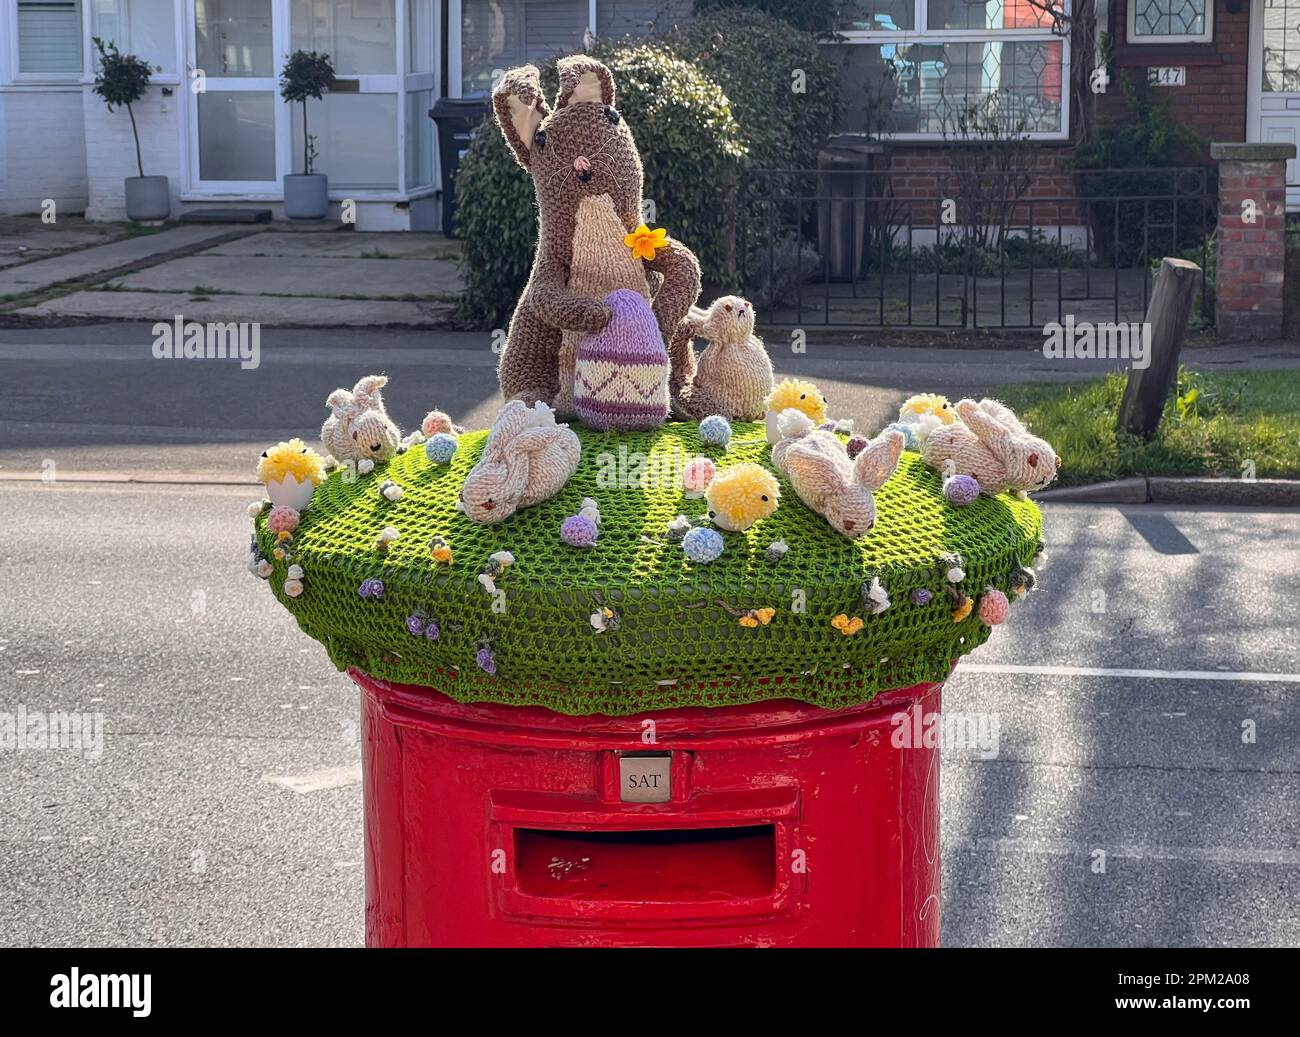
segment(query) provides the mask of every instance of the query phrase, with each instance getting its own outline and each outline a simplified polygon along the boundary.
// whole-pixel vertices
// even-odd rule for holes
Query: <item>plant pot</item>
[[[166,219],[170,212],[170,194],[167,176],[141,176],[125,178],[125,200],[127,217],[134,221],[156,221]]]
[[[326,174],[288,174],[283,177],[284,200],[284,210],[286,218],[301,220],[324,219],[328,212],[328,180]]]

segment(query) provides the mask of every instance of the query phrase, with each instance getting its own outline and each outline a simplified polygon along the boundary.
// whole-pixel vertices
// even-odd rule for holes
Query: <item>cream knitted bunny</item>
[[[513,400],[507,403],[492,426],[479,461],[466,477],[460,496],[460,508],[471,520],[481,524],[495,524],[511,516],[518,509],[539,503],[555,495],[576,471],[582,451],[578,437],[566,424],[557,424],[553,410],[540,400],[531,409],[523,401]]]
[[[709,345],[699,357],[694,386],[704,386],[720,402],[723,416],[735,420],[759,420],[765,415],[767,397],[772,393],[774,378],[772,365],[761,339],[754,334],[755,314],[752,305],[745,299],[735,296],[724,296],[714,301],[707,310],[692,306],[688,318],[694,333],[706,339]]]
[[[351,391],[340,388],[331,393],[326,402],[332,413],[322,425],[321,440],[327,452],[338,461],[385,460],[396,454],[401,438],[401,432],[386,413],[380,391],[388,383],[385,375],[369,375],[360,379]]]
[[[922,452],[926,465],[941,472],[950,459],[957,474],[974,476],[985,495],[1014,491],[1022,493],[1042,489],[1054,480],[1060,465],[1060,458],[1048,443],[1030,434],[1012,411],[997,401],[986,398],[978,403],[968,398],[956,403],[958,421],[934,429],[927,437]]]
[[[832,433],[817,429],[807,415],[791,408],[784,411],[777,420],[782,439],[772,448],[773,463],[787,478],[798,495],[808,507],[822,516],[841,534],[856,539],[866,535],[874,524],[876,513],[873,491],[879,489],[896,469],[904,442],[903,434],[894,430],[887,430],[873,440],[851,461],[843,443]]]

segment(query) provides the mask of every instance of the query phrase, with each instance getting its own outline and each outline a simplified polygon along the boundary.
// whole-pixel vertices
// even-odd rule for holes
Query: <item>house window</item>
[[[116,44],[123,53],[132,54],[145,60],[156,73],[168,76],[176,75],[175,11],[172,0],[94,0],[92,8],[92,35]]]
[[[986,0],[851,0],[841,12],[838,41],[830,45],[830,55],[840,63],[844,88],[840,131],[906,139],[949,139],[969,135],[971,123],[1041,138],[1064,138],[1068,132],[1069,47],[1041,0]]]
[[[1128,11],[1127,40],[1131,44],[1145,44],[1212,41],[1213,0],[1129,0]]]
[[[24,73],[63,75],[81,73],[83,54],[81,0],[17,0],[18,72]]]

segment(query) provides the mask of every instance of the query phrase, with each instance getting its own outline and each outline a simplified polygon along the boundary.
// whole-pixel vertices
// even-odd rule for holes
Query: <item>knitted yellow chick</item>
[[[943,424],[950,424],[956,419],[956,415],[949,401],[945,396],[938,394],[917,394],[908,398],[900,407],[900,421],[907,421],[911,415],[918,417],[927,414],[933,414]]]
[[[768,470],[754,463],[742,463],[718,472],[710,482],[705,493],[709,517],[719,529],[735,532],[747,529],[756,522],[773,514],[779,503],[779,482]]]
[[[803,380],[783,379],[766,399],[767,440],[772,444],[782,439],[776,421],[784,410],[793,409],[805,414],[818,427],[827,420],[827,402],[824,396],[814,384]]]
[[[297,437],[278,444],[262,453],[258,463],[257,477],[266,484],[267,495],[275,505],[283,505],[301,511],[309,501],[315,486],[325,479],[324,459]]]

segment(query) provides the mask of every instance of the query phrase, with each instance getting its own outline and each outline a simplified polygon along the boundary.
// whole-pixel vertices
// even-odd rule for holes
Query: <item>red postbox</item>
[[[429,688],[383,682],[354,670],[350,674],[362,689],[367,943],[372,946],[895,946],[937,946],[940,932],[939,748],[893,738],[902,718],[940,711],[941,684],[922,684],[881,694],[866,705],[831,711],[788,700],[733,707],[680,709],[631,717],[567,716],[536,707],[457,703]]]

